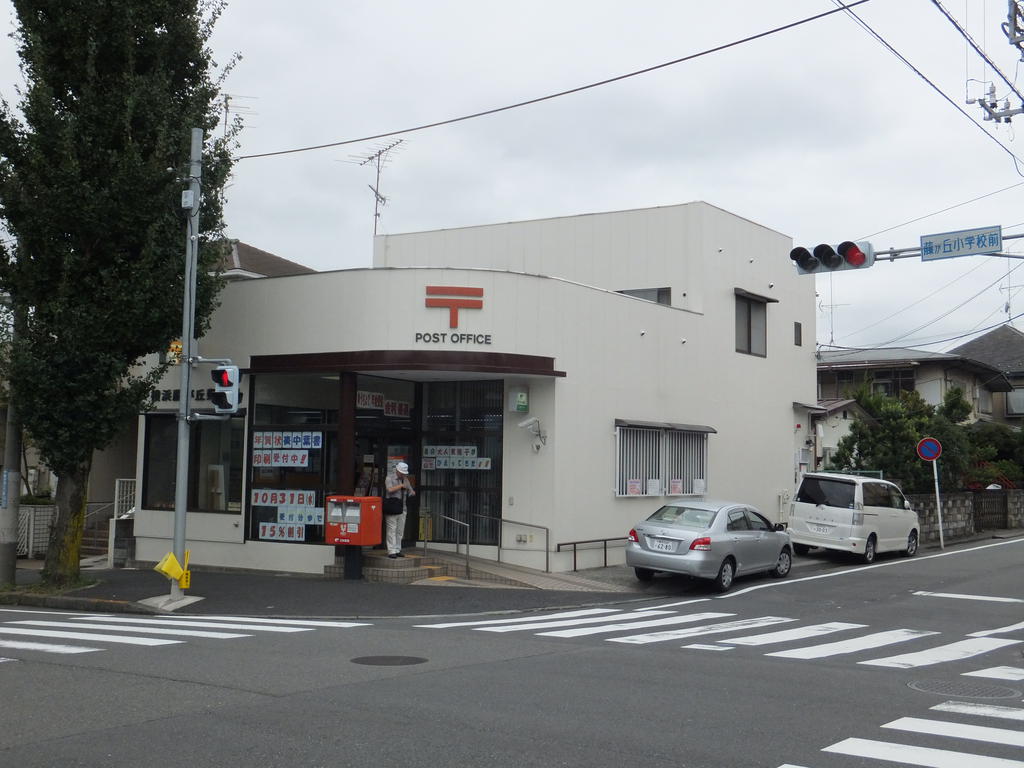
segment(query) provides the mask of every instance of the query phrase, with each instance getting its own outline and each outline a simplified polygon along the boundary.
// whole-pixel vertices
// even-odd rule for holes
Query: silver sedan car
[[[680,574],[713,581],[718,591],[724,592],[731,588],[735,576],[757,572],[768,572],[779,578],[788,576],[792,565],[792,544],[784,525],[771,523],[752,506],[731,501],[701,501],[681,500],[663,506],[629,532],[626,547],[626,563],[635,569],[636,578],[648,582],[658,571]]]

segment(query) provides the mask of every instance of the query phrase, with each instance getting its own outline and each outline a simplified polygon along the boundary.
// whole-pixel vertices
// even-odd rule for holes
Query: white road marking
[[[664,608],[670,608],[702,602],[707,602],[712,598],[699,598],[679,602],[662,605],[653,606],[653,608],[661,609]],[[640,610],[651,610],[649,609],[637,609]]]
[[[1013,681],[1020,681],[1024,680],[1024,669],[1016,667],[1004,666],[999,666],[971,672],[963,673],[963,676],[967,676],[998,679]]]
[[[989,652],[1009,645],[1020,644],[1018,640],[980,638],[976,639],[959,641],[918,652],[858,662],[863,665],[901,668],[905,669],[961,660]]]
[[[574,637],[604,633],[623,630],[697,622],[709,619],[729,617],[735,615],[731,613],[706,612],[701,613],[632,622],[621,624],[607,624],[595,627],[585,627],[536,633],[540,636],[565,637]]]
[[[734,650],[730,646],[722,645],[700,644],[689,644],[681,647],[689,649],[717,651],[723,651]]]
[[[942,552],[930,555],[908,558],[896,559],[885,562],[794,579],[768,581],[749,587],[732,591],[726,594],[718,596],[712,599],[728,599],[744,595],[757,590],[772,588],[784,588],[807,581],[840,577],[852,574],[857,574],[867,570],[892,567],[904,567],[936,558],[956,556],[995,547],[1014,545],[1024,543],[1024,538],[1020,538],[967,548]]]
[[[781,617],[770,616],[753,619],[748,619],[674,630],[616,638],[608,638],[607,642],[614,642],[632,644],[643,644],[674,640],[703,635],[751,629],[762,626],[795,621],[795,619]]]
[[[426,624],[414,625],[417,627],[441,629],[446,628],[470,626],[495,625],[524,622],[536,621],[539,617],[533,615],[513,618],[487,620],[452,622],[436,624]],[[546,615],[546,619],[570,618],[580,616],[588,616],[598,614],[608,614],[620,612],[621,609],[585,609]]]
[[[947,701],[929,708],[938,711],[1005,719],[1024,721],[1024,709],[994,705],[982,704],[974,702]]]
[[[75,654],[99,651],[103,649],[79,646],[21,641],[5,640],[0,639],[0,648],[5,648],[15,650],[26,650],[41,651],[50,653],[67,654]]]
[[[552,621],[538,620],[530,623],[510,624],[499,626],[476,627],[475,631],[482,631],[499,633],[567,626],[574,626],[612,621],[618,622],[658,614],[671,614],[673,611],[647,611],[642,613],[636,612],[625,612],[611,616],[601,616],[571,619],[564,619]]]
[[[90,617],[90,621],[146,625],[184,625],[199,628],[244,630],[256,632],[268,632],[291,633],[312,631],[311,628],[269,626],[262,625],[226,623],[202,621],[187,621],[164,619],[101,617]]]
[[[919,596],[937,597],[943,598],[969,600],[993,602],[1012,603],[1020,603],[1024,602],[1022,599],[994,596],[989,596],[973,595],[954,593],[946,593],[923,591],[916,591],[911,594]]]
[[[4,657],[0,657],[0,663],[6,662],[17,661],[14,659]]]
[[[852,653],[937,634],[939,632],[907,629],[899,629],[871,634],[848,640],[781,651],[765,654],[771,656],[788,658],[809,659]]]
[[[5,625],[0,627],[0,634],[27,635],[37,637],[45,637],[74,640],[82,640],[148,646],[178,644],[184,641],[152,638],[123,637],[115,635],[103,635],[88,633],[68,632],[51,630],[16,628]]]
[[[910,717],[904,717],[883,725],[881,727],[896,730],[977,741],[1019,747],[1024,746],[1024,732],[986,726],[982,726]]]
[[[76,612],[56,611],[31,610],[25,609],[8,609],[0,608],[0,613],[36,614],[41,615],[72,616],[81,616],[81,613]],[[99,615],[108,616],[111,614],[96,614]]]
[[[825,748],[822,751],[864,758],[871,758],[927,768],[1016,768],[1024,768],[1024,762],[975,754],[875,741],[857,738],[850,738]]]
[[[820,624],[737,638],[719,641],[735,645],[756,646],[804,639],[849,629],[865,628],[867,625],[851,623],[834,622]]]
[[[271,624],[285,626],[301,626],[335,628],[347,628],[363,626],[372,626],[372,623],[362,622],[315,620],[283,619],[247,617],[241,616],[176,615],[167,617],[184,622],[199,619],[213,621],[239,622],[253,624]],[[92,617],[83,617],[88,619]]]
[[[109,625],[98,623],[65,622],[32,620],[26,621],[11,622],[11,624],[66,628],[99,629],[97,630],[142,633],[161,635],[168,635],[187,636],[216,639],[231,639],[253,636],[248,634],[206,631],[187,628],[169,628],[143,627],[132,625]]]
[[[983,637],[995,634],[1002,634],[1022,629],[1024,629],[1024,622],[1019,623],[999,628],[971,633],[967,636],[972,637]]]

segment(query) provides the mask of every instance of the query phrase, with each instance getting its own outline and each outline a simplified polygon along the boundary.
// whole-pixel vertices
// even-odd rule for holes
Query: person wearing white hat
[[[386,536],[386,544],[389,558],[406,557],[401,551],[402,541],[407,515],[406,501],[408,497],[416,495],[409,477],[409,465],[405,462],[400,460],[395,466],[393,471],[388,474],[385,480],[386,497],[391,498],[401,498],[402,508],[401,514],[391,514],[385,516]]]

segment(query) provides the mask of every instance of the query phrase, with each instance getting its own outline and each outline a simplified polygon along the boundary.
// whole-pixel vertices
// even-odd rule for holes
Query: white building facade
[[[573,567],[569,542],[622,539],[633,525],[670,499],[699,496],[744,500],[776,520],[786,508],[809,434],[807,406],[816,401],[813,279],[796,275],[787,258],[790,238],[699,201],[677,206],[377,237],[372,268],[239,281],[227,285],[200,350],[205,357],[230,357],[245,370],[243,412],[228,422],[203,422],[193,427],[187,536],[193,564],[317,573],[335,560],[334,546],[324,543],[323,498],[330,494],[379,495],[384,472],[397,460],[408,461],[420,493],[405,536],[411,543],[426,529],[437,547],[452,547],[468,522],[473,555],[559,572]],[[174,442],[179,372],[173,368],[154,395],[154,409],[139,418],[136,559],[157,560],[169,550],[173,527]],[[193,375],[196,408],[203,407],[210,374],[200,366]],[[608,561],[622,562],[622,549],[612,546]]]

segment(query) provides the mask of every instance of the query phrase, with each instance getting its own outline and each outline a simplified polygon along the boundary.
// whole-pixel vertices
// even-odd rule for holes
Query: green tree
[[[966,428],[954,423],[948,415],[960,420],[971,412],[959,389],[953,388],[947,395],[942,406],[936,408],[926,403],[916,391],[901,392],[897,398],[872,392],[868,383],[849,393],[872,417],[874,422],[857,420],[852,424],[848,435],[841,439],[830,463],[830,468],[850,470],[882,470],[887,478],[897,480],[907,493],[928,492],[933,483],[931,466],[917,456],[916,447],[921,438],[928,436],[937,438],[943,446],[941,465],[945,483],[960,488],[965,474],[974,461],[974,451],[968,438]]]
[[[0,283],[24,318],[4,371],[25,427],[46,462],[58,474],[57,512],[43,575],[48,584],[62,585],[76,580],[92,452],[105,446],[147,405],[150,389],[162,372],[138,364],[180,335],[186,222],[180,203],[188,167],[191,128],[200,126],[209,137],[218,124],[217,98],[220,81],[207,44],[223,4],[196,0],[106,0],[100,4],[58,0],[13,0],[18,22],[15,36],[24,80],[17,112],[4,101],[0,109],[0,215],[15,242],[0,254]],[[196,325],[204,331],[220,282],[209,274],[220,260],[216,243],[222,228],[222,190],[231,166],[233,131],[204,147]]]

